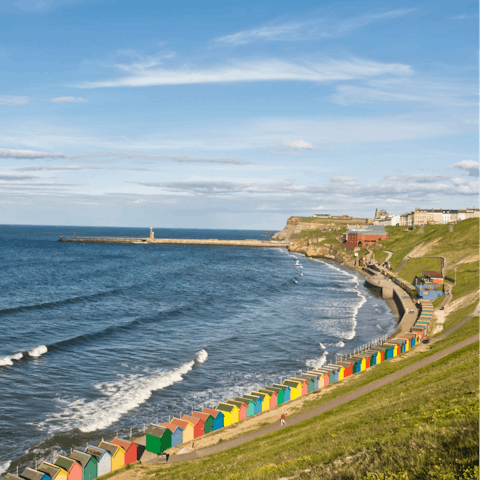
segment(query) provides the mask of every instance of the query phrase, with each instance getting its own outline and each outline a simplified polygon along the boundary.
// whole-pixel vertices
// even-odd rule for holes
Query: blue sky
[[[372,216],[376,207],[399,214],[415,208],[463,208],[478,205],[478,1],[419,1],[308,2],[259,1],[224,2],[97,0],[2,0],[0,12],[0,224],[26,224],[281,229],[289,216],[323,213]]]

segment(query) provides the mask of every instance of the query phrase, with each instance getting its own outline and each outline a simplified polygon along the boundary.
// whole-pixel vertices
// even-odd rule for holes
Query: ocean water
[[[221,401],[335,360],[335,353],[345,353],[394,329],[396,319],[384,302],[364,288],[362,277],[331,263],[309,259],[280,249],[169,245],[124,245],[57,243],[58,235],[125,236],[148,236],[147,229],[64,227],[0,226],[0,474],[29,466],[75,448],[80,449],[103,438],[139,432],[146,425],[206,407],[213,407]],[[260,231],[192,230],[155,229],[156,237],[240,239],[265,238]]]

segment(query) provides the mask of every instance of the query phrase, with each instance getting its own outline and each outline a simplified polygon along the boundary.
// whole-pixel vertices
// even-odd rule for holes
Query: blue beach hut
[[[254,413],[257,414],[262,412],[262,406],[263,398],[261,397],[256,396],[252,395],[243,395],[244,398],[252,400],[255,402]]]
[[[339,376],[340,368],[338,365],[335,369],[335,366],[331,365],[328,365],[321,368],[329,373],[330,371],[329,384],[339,381]]]
[[[165,422],[161,424],[161,426],[170,430],[171,432],[171,447],[174,447],[183,443],[183,431],[181,427],[177,425],[168,423],[169,422]]]
[[[306,379],[312,382],[312,386],[311,390],[309,387],[309,391],[319,390],[318,389],[318,374],[308,373],[307,371],[307,373],[302,375],[301,377]]]
[[[213,429],[214,431],[224,427],[224,415],[221,411],[214,409],[205,408],[201,411],[208,414],[213,416]]]

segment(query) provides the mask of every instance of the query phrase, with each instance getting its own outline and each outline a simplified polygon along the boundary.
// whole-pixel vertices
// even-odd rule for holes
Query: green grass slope
[[[227,452],[193,462],[150,470],[146,478],[154,474],[161,479],[276,479],[280,478],[357,479],[377,478],[430,480],[434,479],[475,478],[475,467],[478,463],[478,343],[448,356],[392,384],[370,394],[296,426],[289,427]]]

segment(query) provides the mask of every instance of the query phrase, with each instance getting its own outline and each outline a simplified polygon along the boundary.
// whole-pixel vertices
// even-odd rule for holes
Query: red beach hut
[[[236,406],[239,410],[239,421],[243,420],[248,417],[247,416],[247,407],[246,403],[238,400],[228,400],[224,403],[230,404]]]
[[[83,480],[83,471],[82,467],[79,463],[72,459],[62,456],[58,456],[54,464],[64,469],[67,473],[67,480]]]
[[[347,360],[343,361],[341,361],[336,363],[336,364],[341,366],[344,367],[344,378],[352,375],[353,373],[353,362],[351,362]]]
[[[137,444],[123,439],[118,438],[114,438],[111,443],[115,445],[119,446],[123,448],[125,452],[124,460],[124,464],[126,465],[137,462]]]
[[[264,389],[259,389],[260,394],[261,393],[264,393],[270,395],[270,408],[275,408],[278,404],[278,393],[272,390]]]

